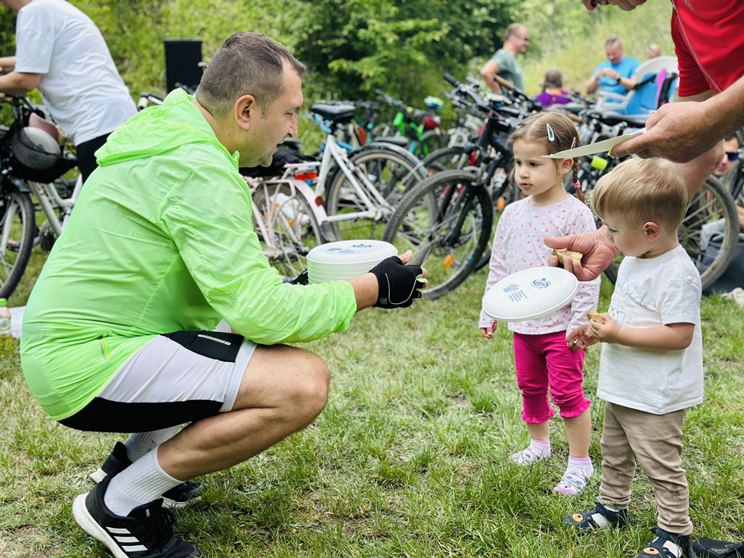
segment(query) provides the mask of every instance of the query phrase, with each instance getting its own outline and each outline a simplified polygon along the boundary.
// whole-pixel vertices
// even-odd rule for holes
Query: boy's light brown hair
[[[667,232],[676,231],[684,218],[688,201],[687,189],[682,175],[677,166],[666,160],[658,158],[642,159],[634,158],[622,163],[598,181],[592,196],[592,208],[595,214],[602,219],[608,214],[619,215],[635,224],[654,222]]]

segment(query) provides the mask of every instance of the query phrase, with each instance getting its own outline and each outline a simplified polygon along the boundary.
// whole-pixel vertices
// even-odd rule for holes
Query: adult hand
[[[587,335],[598,341],[609,343],[615,343],[619,341],[621,327],[615,320],[610,317],[608,313],[600,314],[603,320],[602,322],[591,320],[586,331]]]
[[[595,344],[599,341],[588,335],[587,332],[590,324],[582,324],[567,334],[566,339],[567,346],[572,350],[582,350],[587,351],[591,345]]]
[[[707,152],[721,139],[720,133],[709,119],[705,103],[693,102],[675,102],[663,106],[650,116],[646,124],[647,132],[612,148],[611,157],[623,157],[634,153],[642,158],[663,157],[678,163],[686,163]]]
[[[626,11],[630,11],[634,9],[638,6],[645,3],[647,0],[582,0],[582,2],[588,10],[593,11],[599,5],[615,5]]]
[[[498,326],[498,322],[493,322],[491,326],[485,327],[481,327],[480,330],[484,337],[488,339],[493,339],[494,335],[493,335],[496,330]]]
[[[377,278],[378,286],[378,296],[374,306],[389,309],[394,308],[409,307],[415,298],[422,298],[421,290],[427,286],[428,282],[424,278],[428,272],[419,266],[413,266],[405,265],[413,258],[410,250],[400,257],[394,256],[385,259],[369,271]]]
[[[568,271],[574,273],[579,281],[590,281],[597,278],[612,262],[618,256],[619,252],[604,234],[605,226],[597,231],[574,234],[563,237],[546,237],[543,242],[552,249],[562,250],[566,249],[583,253],[582,262],[577,262],[571,258],[564,258],[563,267]],[[547,265],[557,267],[559,263],[556,255],[551,255]]]

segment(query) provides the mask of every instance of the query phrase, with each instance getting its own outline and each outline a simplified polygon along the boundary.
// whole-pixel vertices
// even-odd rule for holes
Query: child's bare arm
[[[652,350],[681,350],[687,348],[691,343],[694,335],[695,325],[690,323],[678,323],[658,326],[650,328],[640,328],[622,327],[607,314],[602,314],[603,323],[590,321],[588,334],[602,342],[621,344],[626,346]]]

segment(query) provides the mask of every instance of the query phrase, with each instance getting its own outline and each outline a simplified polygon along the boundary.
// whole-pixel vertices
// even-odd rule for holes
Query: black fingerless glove
[[[377,302],[373,306],[388,309],[404,307],[409,307],[414,299],[422,297],[421,290],[426,285],[420,278],[422,271],[421,266],[403,265],[399,257],[393,256],[387,258],[370,270],[377,278],[379,290]]]
[[[307,286],[309,283],[308,271],[304,270],[294,279],[291,282],[292,285],[300,285]]]

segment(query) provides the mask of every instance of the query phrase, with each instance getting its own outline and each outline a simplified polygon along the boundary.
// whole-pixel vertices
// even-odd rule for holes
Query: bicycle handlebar
[[[459,81],[448,73],[444,73],[444,80],[454,87],[458,87],[461,85]]]

